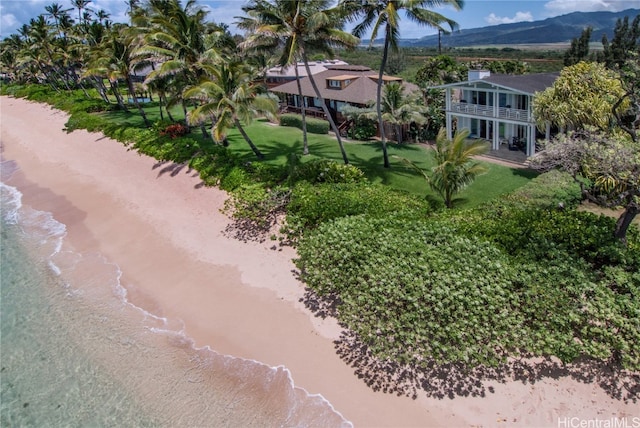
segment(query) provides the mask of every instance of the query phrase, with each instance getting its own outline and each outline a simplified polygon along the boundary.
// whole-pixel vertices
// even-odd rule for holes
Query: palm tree
[[[96,17],[101,25],[104,22],[107,27],[109,26],[109,22],[108,19],[111,15],[103,9],[101,9],[96,12]]]
[[[411,21],[440,30],[447,25],[453,30],[457,27],[456,23],[440,14],[427,9],[436,6],[449,5],[459,10],[463,7],[463,0],[340,0],[339,8],[351,22],[361,20],[353,29],[353,34],[360,37],[372,29],[370,41],[372,45],[381,27],[384,26],[385,36],[382,60],[379,70],[376,103],[377,115],[385,169],[390,167],[385,138],[381,106],[383,75],[387,60],[390,47],[397,52],[400,33],[400,13],[402,9]]]
[[[127,5],[127,13],[130,17],[131,21],[136,9],[139,8],[140,0],[125,0],[125,4]]]
[[[247,134],[242,125],[243,121],[246,125],[258,114],[264,114],[268,117],[273,118],[277,110],[277,102],[274,98],[260,94],[261,88],[256,82],[256,72],[239,59],[218,60],[209,65],[203,65],[209,77],[198,85],[186,90],[182,97],[189,99],[196,99],[202,103],[190,113],[191,120],[200,121],[214,117],[215,119],[212,129],[213,139],[218,142],[225,141],[228,129],[235,126],[258,158],[263,160],[264,156],[259,150]]]
[[[92,0],[71,0],[73,6],[78,9],[78,22],[79,24],[86,23],[86,20],[83,19],[83,10],[87,10],[88,8],[87,9],[88,4],[92,2]]]
[[[65,69],[63,70],[61,64],[61,52],[58,51],[53,29],[43,16],[45,15],[39,15],[36,19],[32,18],[29,23],[28,35],[32,51],[41,59],[42,69],[48,69],[50,72],[49,76],[56,76],[58,81],[61,81],[69,91],[69,76]]]
[[[242,10],[249,16],[241,19],[239,26],[252,31],[244,45],[248,47],[269,47],[280,50],[280,57],[277,63],[282,66],[293,65],[297,68],[297,60],[302,60],[309,80],[334,133],[340,148],[344,163],[348,164],[348,158],[338,129],[313,77],[308,62],[308,52],[324,52],[330,57],[334,57],[333,46],[354,47],[359,43],[358,39],[341,30],[342,21],[334,10],[329,8],[331,1],[327,0],[253,0]]]
[[[485,153],[488,148],[486,142],[477,140],[472,142],[465,141],[469,134],[468,130],[457,131],[452,140],[446,139],[446,130],[442,127],[437,137],[434,154],[436,165],[432,170],[431,176],[426,176],[429,186],[442,197],[447,208],[452,208],[454,195],[473,182],[478,175],[487,170],[478,163],[473,161],[473,157]]]
[[[65,14],[68,18],[68,12],[73,9],[64,9],[60,4],[56,3],[52,3],[51,5],[45,6],[45,11],[47,12],[46,16],[52,17],[59,35],[61,28],[60,23],[64,18]]]
[[[384,96],[382,100],[382,114],[384,122],[393,124],[397,130],[395,131],[398,144],[402,142],[402,125],[414,123],[421,124],[426,123],[426,118],[424,115],[428,110],[425,106],[420,103],[416,97],[412,96],[408,96],[404,94],[404,86],[397,82],[388,83],[384,88]],[[367,115],[371,120],[376,118]]]
[[[196,85],[204,74],[201,69],[200,59],[207,49],[205,41],[206,36],[213,31],[214,27],[205,23],[206,11],[198,7],[195,0],[188,0],[184,7],[179,0],[149,0],[146,9],[138,11],[133,18],[135,22],[140,22],[145,26],[144,43],[135,51],[136,61],[146,61],[162,64],[147,76],[145,84],[153,85],[156,80],[171,78],[174,90],[172,99],[168,100],[170,104],[182,103],[185,118],[188,117],[186,105],[182,96],[184,89],[192,85]],[[203,135],[207,135],[206,131],[202,125]]]

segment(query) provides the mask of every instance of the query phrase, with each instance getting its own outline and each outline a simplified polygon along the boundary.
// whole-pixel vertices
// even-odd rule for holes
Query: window
[[[328,80],[328,86],[331,88],[341,88],[341,82],[337,80]]]

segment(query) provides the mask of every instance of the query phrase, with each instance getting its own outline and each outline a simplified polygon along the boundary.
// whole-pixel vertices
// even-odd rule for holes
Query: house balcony
[[[310,117],[317,118],[326,119],[324,112],[321,108],[317,107],[311,107],[309,108],[304,108],[305,115]],[[302,108],[294,106],[289,105],[281,106],[280,113],[291,113],[302,114]]]
[[[497,107],[478,104],[460,103],[452,103],[451,106],[450,112],[455,113],[460,113],[479,118],[490,118],[517,121],[527,123],[532,121],[531,113],[528,110],[518,109],[507,107]]]

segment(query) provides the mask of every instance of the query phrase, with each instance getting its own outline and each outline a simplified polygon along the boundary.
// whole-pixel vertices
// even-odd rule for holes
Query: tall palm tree
[[[360,40],[341,30],[342,22],[335,9],[329,8],[332,2],[328,0],[253,0],[242,10],[248,15],[244,18],[240,18],[239,26],[252,31],[244,45],[250,47],[272,47],[280,50],[280,57],[277,63],[282,66],[293,65],[297,68],[297,60],[302,60],[309,80],[334,133],[338,142],[344,163],[348,164],[348,158],[339,131],[314,79],[309,66],[308,57],[308,52],[325,52],[329,57],[334,57],[333,46],[352,47],[357,45]]]
[[[273,98],[260,93],[262,88],[257,82],[255,70],[248,66],[241,60],[232,58],[225,60],[219,59],[211,64],[202,66],[209,76],[198,85],[187,89],[183,95],[186,99],[197,99],[202,103],[190,113],[191,118],[198,122],[215,116],[212,132],[214,140],[220,142],[225,141],[228,129],[235,126],[258,158],[263,160],[264,156],[258,149],[243,128],[242,123],[248,123],[258,114],[264,114],[268,117],[274,117],[277,110],[277,101]]]
[[[110,14],[103,9],[101,9],[96,12],[96,17],[101,25],[104,21],[104,23],[108,23],[109,22],[108,19],[110,16]],[[108,24],[104,24],[108,26],[110,25]]]
[[[341,0],[338,6],[350,21],[360,21],[353,29],[353,35],[361,37],[371,30],[371,45],[378,36],[379,30],[384,26],[384,44],[382,60],[379,70],[376,103],[379,129],[383,153],[384,168],[390,167],[386,144],[381,106],[383,75],[388,57],[389,48],[397,52],[400,33],[400,11],[404,11],[405,15],[413,22],[440,30],[444,30],[444,26],[448,25],[452,31],[458,26],[454,21],[428,9],[438,6],[449,5],[458,10],[463,7],[464,0]]]
[[[125,4],[127,5],[127,13],[130,17],[131,20],[137,8],[139,8],[140,2],[140,0],[125,0]]]
[[[55,79],[62,82],[69,91],[69,74],[61,67],[61,52],[58,51],[55,41],[55,37],[53,29],[42,14],[36,18],[32,18],[29,23],[29,29],[28,34],[31,47],[35,52],[39,52],[38,57],[45,60],[45,64],[42,64],[43,69],[47,68],[50,72],[50,76],[54,76]]]
[[[45,11],[48,12],[44,15],[50,17],[55,21],[55,26],[59,35],[61,28],[60,24],[65,14],[68,18],[68,12],[72,10],[71,8],[67,9],[63,9],[61,5],[57,3],[52,3],[51,5],[45,6]]]
[[[86,20],[83,19],[83,10],[87,10],[88,8],[87,6],[93,1],[91,0],[71,0],[72,5],[76,8],[78,9],[78,22],[79,24],[86,23]]]
[[[186,119],[188,111],[182,95],[187,86],[196,85],[203,75],[200,65],[200,60],[206,49],[205,38],[212,28],[205,23],[207,12],[199,7],[195,0],[188,0],[184,6],[177,0],[149,0],[144,11],[140,10],[133,16],[134,22],[139,22],[146,26],[143,44],[135,51],[136,61],[148,61],[161,64],[147,76],[145,84],[152,84],[159,79],[171,78],[174,91],[170,104],[181,103]],[[208,135],[202,126],[203,134]]]

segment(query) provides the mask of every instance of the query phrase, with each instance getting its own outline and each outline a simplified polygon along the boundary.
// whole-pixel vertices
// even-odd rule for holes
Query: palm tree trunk
[[[397,143],[400,144],[402,143],[402,129],[400,124],[396,124],[396,134]]]
[[[378,119],[378,125],[382,147],[384,168],[390,168],[389,156],[388,155],[382,115],[381,96],[383,81],[383,75],[388,56],[389,40],[391,36],[391,27],[387,22],[386,27],[385,43],[384,45],[382,61],[380,67],[377,85],[376,104],[376,108]]]
[[[260,151],[255,145],[250,138],[246,133],[242,126],[240,122],[237,118],[234,118],[234,123],[237,128],[243,137],[249,145],[258,158],[260,160],[264,159],[264,156]]]
[[[169,109],[167,100],[166,95],[163,91],[159,94],[161,107],[163,104],[168,117],[172,122],[176,122],[171,113]]]
[[[297,63],[297,61],[294,65],[295,70],[295,74],[298,91],[299,97],[301,104],[302,127],[303,135],[303,155],[308,155],[309,153],[308,141],[306,121],[306,112],[304,106],[302,91]]]
[[[93,77],[93,79],[91,79],[99,93],[102,99],[108,104],[110,104],[110,101],[107,95],[107,90],[102,80],[102,78],[97,77]]]
[[[187,118],[188,116],[186,104],[184,99],[182,99],[181,102],[182,107],[186,125],[189,130],[190,130],[190,124]]]
[[[207,131],[205,126],[203,122],[201,125],[200,123],[200,129],[204,139],[206,140],[211,138],[211,136]]]
[[[338,129],[333,118],[330,113],[314,79],[310,69],[304,48],[302,48],[302,52],[303,60],[308,77],[312,86],[317,97],[320,101],[324,112],[328,120],[337,140],[342,156],[345,165],[349,164],[348,158]]]
[[[615,237],[623,243],[626,244],[626,237],[627,231],[632,222],[637,215],[640,211],[640,205],[631,203],[633,204],[628,205],[618,219],[616,223],[615,232]]]
[[[117,82],[111,81],[110,79],[110,85],[115,96],[119,107],[125,111],[125,113],[129,111],[123,100],[119,90],[117,86]]]
[[[128,74],[125,79],[129,90],[129,92],[132,97],[134,104],[138,110],[143,119],[146,128],[149,128],[151,125],[148,119],[144,110],[141,106],[137,98],[137,94],[136,94],[134,89],[133,82]]]

